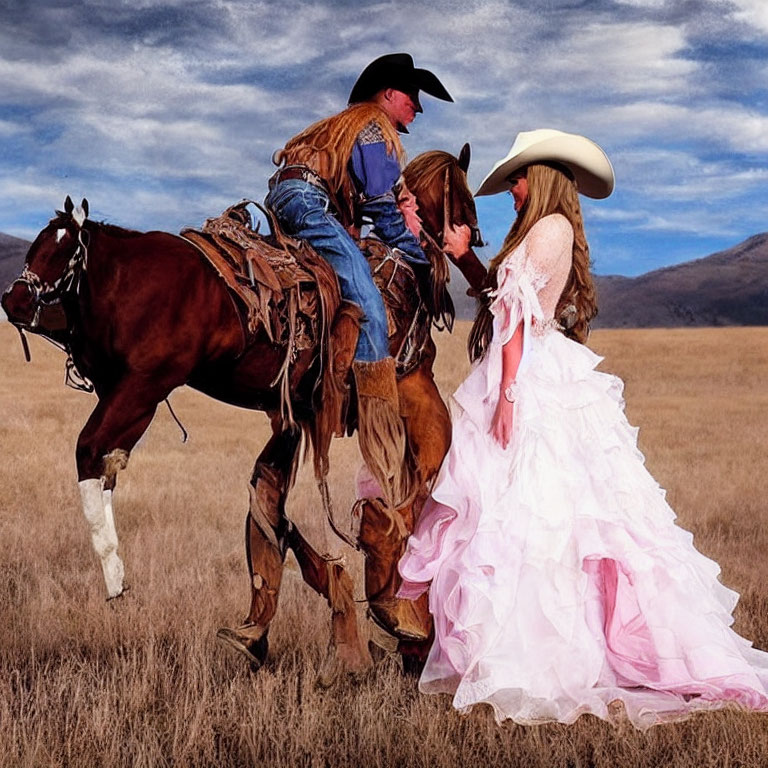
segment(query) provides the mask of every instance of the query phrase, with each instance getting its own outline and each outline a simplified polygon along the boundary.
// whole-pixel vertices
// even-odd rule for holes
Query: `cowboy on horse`
[[[259,667],[267,656],[269,626],[276,611],[285,557],[292,550],[305,580],[331,607],[331,641],[318,679],[331,682],[340,669],[363,669],[371,660],[358,632],[352,582],[342,562],[320,555],[286,513],[284,504],[294,479],[304,434],[312,441],[318,479],[325,476],[329,440],[350,430],[368,414],[368,438],[387,441],[378,464],[362,451],[380,486],[361,494],[357,543],[365,554],[365,592],[371,617],[399,641],[398,651],[422,654],[429,634],[427,605],[397,598],[397,560],[450,443],[450,419],[431,372],[436,350],[429,331],[452,320],[445,255],[452,259],[476,291],[483,286],[484,269],[465,242],[481,243],[473,200],[466,179],[470,146],[465,145],[457,157],[439,150],[422,154],[405,167],[397,201],[392,188],[400,167],[387,162],[401,152],[397,131],[414,118],[420,89],[436,92],[435,77],[414,68],[409,56],[398,54],[373,63],[354,86],[351,108],[317,125],[335,129],[307,138],[312,127],[288,144],[270,196],[269,225],[278,217],[297,240],[271,225],[272,234],[265,238],[244,221],[241,202],[197,231],[141,233],[89,220],[87,201],[76,207],[69,198],[31,245],[23,271],[2,296],[2,306],[16,328],[57,340],[69,355],[68,368],[91,382],[99,400],[77,439],[76,462],[83,507],[110,600],[126,589],[112,506],[117,477],[159,406],[174,389],[185,384],[223,402],[269,413],[274,432],[256,461],[251,478],[245,535],[251,593],[250,611],[240,626],[220,629],[216,635]],[[389,354],[368,328],[375,311],[362,299],[364,342],[374,339],[376,354],[355,364],[361,407],[347,411],[347,376],[357,345],[359,309],[350,303],[339,307],[339,289],[331,264],[354,278],[353,289],[373,275],[389,309]],[[381,240],[361,241],[369,259],[364,272],[343,259],[362,256],[344,226],[354,230],[367,217]],[[405,474],[396,438],[405,429],[407,474],[413,488],[403,503],[397,473]],[[426,292],[417,275],[425,256],[412,234],[421,227],[415,204],[424,220],[420,238],[430,265]],[[391,117],[385,105],[407,102],[412,107]],[[380,131],[381,142],[371,141],[369,128]],[[396,203],[407,212],[410,235]],[[399,361],[395,392],[393,357]],[[320,234],[306,229],[320,221]],[[406,199],[405,184],[415,197]]]
[[[265,201],[287,234],[306,241],[329,262],[338,275],[342,297],[362,308],[363,314],[352,368],[357,389],[359,446],[364,460],[380,487],[388,504],[394,507],[403,502],[409,486],[404,476],[405,435],[401,417],[396,384],[395,361],[389,354],[387,316],[382,298],[373,281],[368,263],[353,236],[359,236],[361,223],[369,221],[379,239],[402,255],[417,271],[430,268],[417,237],[410,231],[398,206],[394,188],[400,178],[404,152],[397,132],[407,133],[407,127],[421,110],[419,90],[446,101],[454,101],[436,76],[427,70],[416,68],[410,54],[396,53],[379,57],[366,67],[351,90],[348,109],[314,124],[293,138],[275,155],[280,167],[270,180],[270,191]]]

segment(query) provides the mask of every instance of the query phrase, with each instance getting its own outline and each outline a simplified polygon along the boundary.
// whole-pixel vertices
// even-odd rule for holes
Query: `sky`
[[[553,128],[586,135],[604,147],[616,170],[616,191],[607,201],[582,200],[595,273],[634,275],[722,250],[768,228],[768,0],[520,0],[432,0],[425,2],[194,0],[0,0],[0,231],[32,240],[67,196],[89,198],[91,218],[133,228],[175,231],[197,225],[243,198],[264,199],[273,151],[308,124],[342,109],[359,72],[376,56],[401,50],[413,54],[417,66],[433,70],[454,97],[452,105],[423,95],[424,115],[418,115],[403,143],[409,156],[435,148],[457,152],[466,140],[473,146],[469,182],[474,190],[495,162],[506,154],[518,131]],[[480,256],[492,258],[514,216],[510,196],[478,198],[480,224],[488,244]]]

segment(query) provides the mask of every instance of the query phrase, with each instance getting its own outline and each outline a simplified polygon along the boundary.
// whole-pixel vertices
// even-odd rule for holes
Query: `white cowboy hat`
[[[597,144],[582,136],[551,129],[539,129],[526,132],[520,132],[506,157],[497,162],[478,188],[474,196],[491,195],[510,189],[508,178],[513,172],[529,164],[540,162],[555,162],[567,167],[574,175],[579,192],[589,197],[599,199],[608,197],[614,189],[614,174],[612,166],[606,154]]]

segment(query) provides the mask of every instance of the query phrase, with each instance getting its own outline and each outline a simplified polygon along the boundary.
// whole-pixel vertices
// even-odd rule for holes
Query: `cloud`
[[[763,0],[733,0],[733,4],[736,8],[732,15],[738,21],[744,22],[752,26],[761,32],[768,32],[768,4]]]
[[[616,0],[620,4],[637,8],[658,10],[663,9],[668,0]]]
[[[700,237],[736,237],[739,231],[728,214],[713,217],[711,213],[689,209],[678,213],[666,211],[652,215],[642,222],[629,228],[632,231],[648,231],[673,233],[677,235],[684,234]]]
[[[712,146],[719,146],[725,151],[756,155],[768,153],[768,115],[746,106],[730,103],[697,106],[693,105],[662,103],[644,100],[620,105],[610,104],[597,108],[596,114],[601,121],[611,126],[624,137],[636,139],[646,137],[650,134],[667,143],[685,140],[699,140]]]
[[[636,209],[618,208],[608,208],[604,206],[594,206],[590,212],[590,218],[598,222],[623,223],[639,222],[643,217],[643,213]]]
[[[88,196],[98,215],[129,226],[170,228],[197,223],[243,196],[264,196],[272,151],[313,120],[342,108],[356,76],[373,57],[393,50],[411,50],[418,65],[434,70],[456,99],[452,105],[424,96],[424,109],[404,142],[410,155],[439,146],[456,152],[466,139],[473,143],[470,183],[475,186],[495,161],[506,153],[517,131],[546,126],[583,133],[597,140],[615,161],[618,183],[616,195],[598,206],[586,205],[602,237],[633,238],[622,248],[643,249],[643,232],[679,230],[718,234],[765,228],[756,215],[755,199],[768,199],[768,117],[766,113],[764,37],[767,7],[759,0],[662,2],[658,0],[595,0],[591,3],[479,0],[358,2],[272,3],[261,0],[16,0],[2,4],[4,24],[0,28],[0,230],[21,233],[37,215],[43,225],[65,194]],[[488,229],[507,229],[507,220]]]
[[[0,119],[0,138],[5,138],[20,134],[24,132],[23,126],[11,120]]]
[[[631,191],[636,194],[671,201],[698,201],[704,204],[715,195],[721,200],[748,194],[757,187],[768,182],[768,168],[762,166],[744,167],[727,159],[703,160],[690,151],[648,148],[639,150],[627,150],[617,153],[613,158],[618,178],[632,179]]]
[[[576,81],[582,94],[596,87],[608,87],[613,98],[631,95],[660,96],[685,92],[690,95],[697,87],[693,77],[698,71],[698,64],[682,56],[688,46],[683,30],[666,25],[648,22],[632,23],[617,23],[599,22],[576,29],[562,44],[562,59],[549,72],[552,87],[571,88]],[[562,70],[568,71],[568,77],[562,79]]]

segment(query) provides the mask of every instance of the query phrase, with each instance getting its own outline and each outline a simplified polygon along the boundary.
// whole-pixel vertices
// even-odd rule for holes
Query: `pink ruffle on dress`
[[[601,358],[554,329],[553,313],[571,266],[572,228],[562,215],[543,217],[500,267],[494,303],[494,342],[452,398],[453,442],[399,567],[404,582],[398,595],[414,599],[431,584],[429,600],[436,636],[419,684],[423,693],[452,693],[454,706],[464,712],[479,702],[492,705],[498,720],[509,718],[519,723],[572,722],[585,712],[609,719],[609,704],[620,699],[632,724],[641,728],[730,702],[755,710],[768,710],[768,656],[729,628],[738,595],[718,582],[719,566],[694,548],[691,534],[677,526],[664,492],[646,470],[636,443],[637,431],[624,417],[621,379],[595,370]],[[501,381],[501,347],[522,320],[525,344],[517,376],[513,439],[505,450],[489,434]]]

